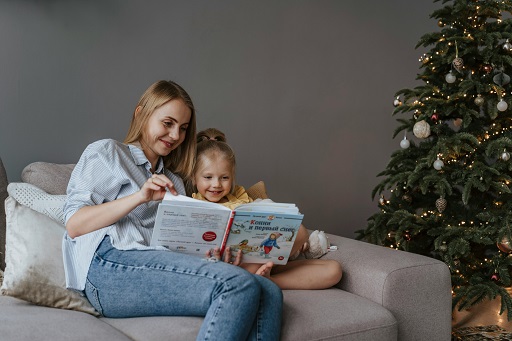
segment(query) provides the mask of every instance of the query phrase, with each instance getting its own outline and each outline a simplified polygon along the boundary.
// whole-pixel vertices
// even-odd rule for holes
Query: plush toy
[[[325,231],[321,231],[315,230],[310,234],[309,239],[309,249],[304,252],[305,258],[310,259],[319,258],[328,252],[330,247],[330,244],[328,239],[324,232]]]

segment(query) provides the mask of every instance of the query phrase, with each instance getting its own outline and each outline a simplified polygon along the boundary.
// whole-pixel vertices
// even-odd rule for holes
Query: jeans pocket
[[[103,309],[100,302],[98,289],[87,279],[86,281],[85,288],[85,293],[87,298],[93,307],[103,316]]]

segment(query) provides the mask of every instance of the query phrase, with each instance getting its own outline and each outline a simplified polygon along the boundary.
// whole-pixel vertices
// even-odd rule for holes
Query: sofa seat
[[[19,299],[7,296],[0,296],[1,325],[0,340],[11,341],[47,340],[58,341],[70,340],[77,341],[125,341],[130,340],[126,335],[95,317],[86,313],[75,311],[37,306]]]
[[[97,318],[85,313],[36,306],[18,299],[6,296],[0,296],[0,309],[3,313],[1,340],[36,340],[40,339],[56,341],[69,340],[69,335],[75,335],[74,340],[106,340],[110,341],[125,340],[158,341],[163,340],[194,340],[203,319],[199,317],[147,317],[118,319],[106,318]],[[375,340],[384,341],[397,339],[397,321],[389,311],[382,306],[369,300],[339,289],[326,289],[331,291],[328,295],[323,291],[284,290],[284,306],[285,312],[282,327],[283,341],[318,340]],[[322,306],[322,310],[307,309],[311,306]],[[38,326],[37,328],[23,328],[27,325]]]

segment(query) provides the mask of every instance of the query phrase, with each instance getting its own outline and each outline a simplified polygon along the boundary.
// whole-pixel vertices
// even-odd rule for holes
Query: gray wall
[[[391,139],[396,123],[392,116],[394,93],[401,88],[415,86],[420,64],[417,59],[425,51],[413,49],[421,35],[439,29],[429,14],[441,5],[425,0],[356,1],[326,0],[311,1],[287,0],[136,1],[130,0],[81,1],[63,0],[0,0],[0,153],[11,181],[19,181],[22,168],[32,161],[75,163],[87,144],[101,138],[123,139],[134,107],[141,93],[157,79],[174,79],[190,93],[197,107],[199,128],[216,127],[224,131],[237,154],[239,183],[248,186],[263,179],[273,200],[297,203],[304,215],[306,227],[354,237],[354,231],[365,227],[367,218],[377,210],[376,201],[371,200],[371,191],[379,180],[375,175],[385,168],[391,153],[399,147],[399,138]]]

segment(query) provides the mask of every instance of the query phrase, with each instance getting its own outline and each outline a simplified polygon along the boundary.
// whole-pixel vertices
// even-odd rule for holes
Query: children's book
[[[285,203],[276,203],[269,200],[257,201],[247,204],[243,204],[232,210],[220,204],[195,199],[181,195],[175,196],[167,192],[158,209],[151,241],[152,246],[163,246],[173,251],[200,256],[205,256],[208,250],[219,247],[222,255],[228,245],[234,257],[238,250],[242,250],[244,263],[265,263],[272,260],[276,264],[286,264],[303,218],[296,205]]]

